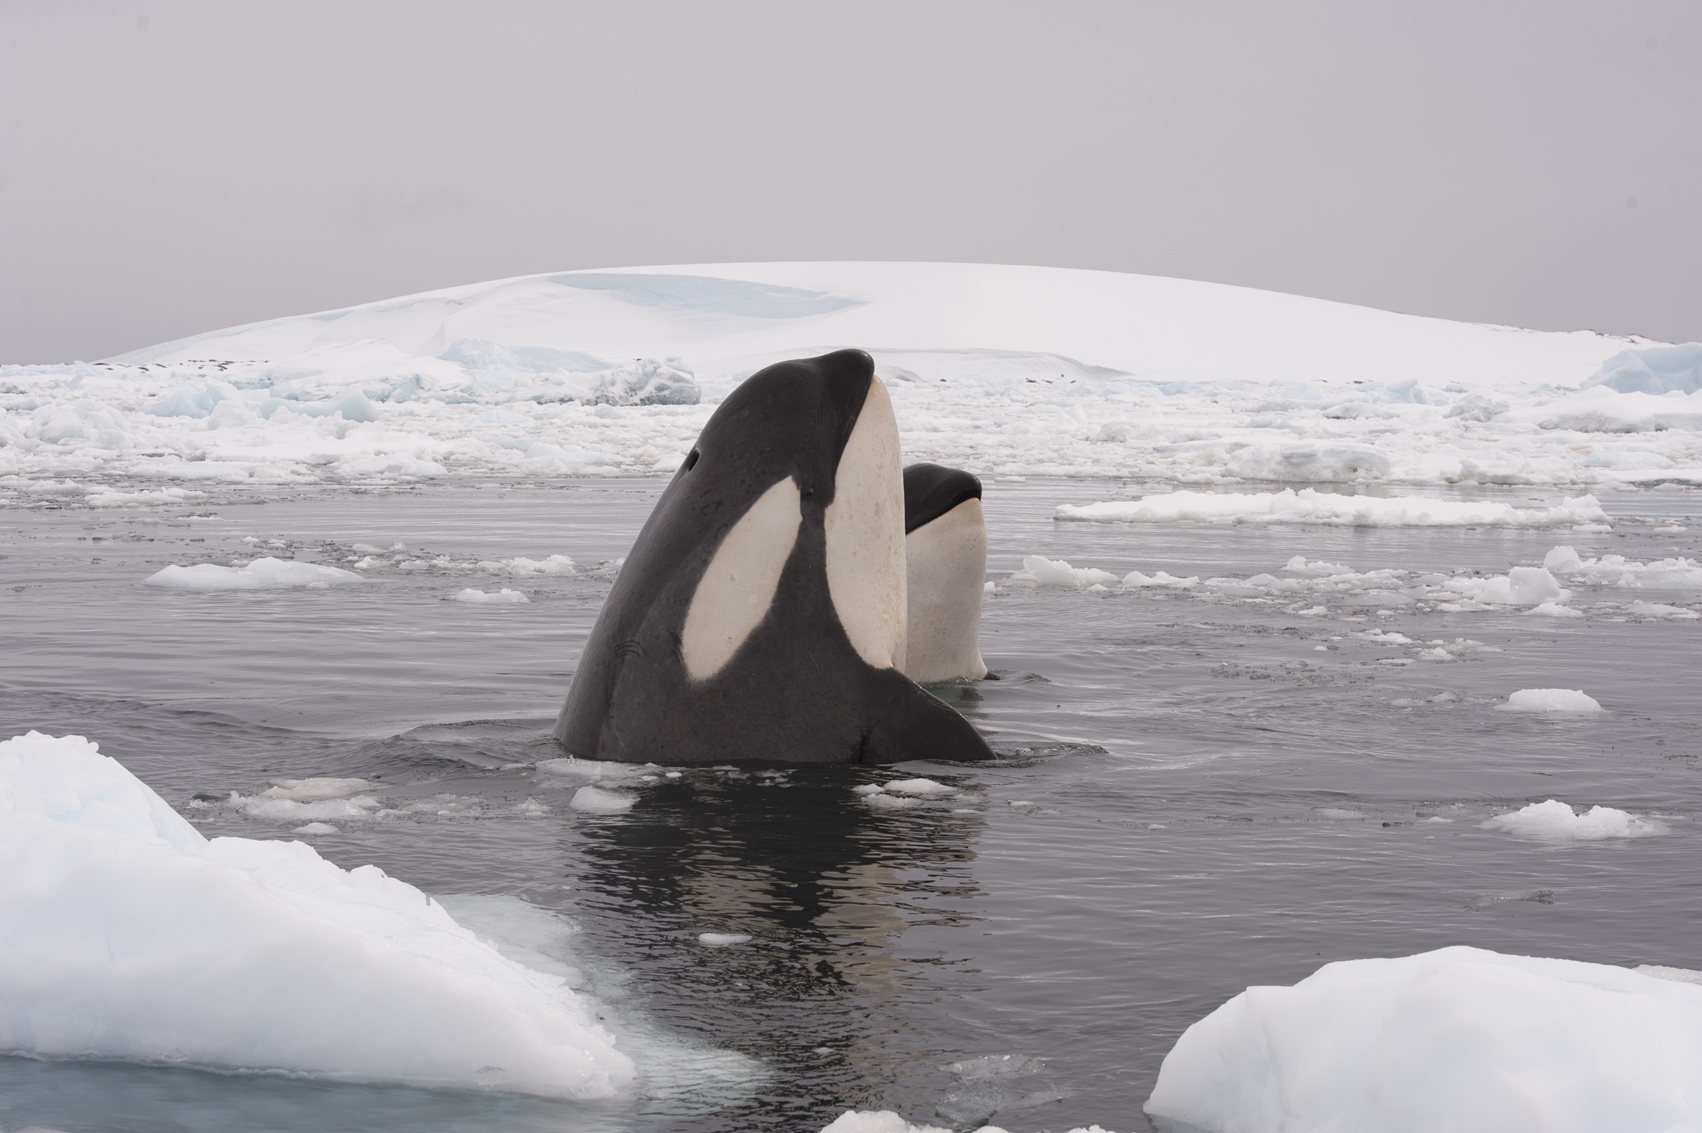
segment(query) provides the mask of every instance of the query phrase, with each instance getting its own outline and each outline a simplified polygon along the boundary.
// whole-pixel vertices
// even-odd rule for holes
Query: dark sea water
[[[646,788],[630,813],[592,816],[567,807],[577,783],[540,774],[554,714],[609,583],[596,564],[623,556],[663,483],[647,480],[218,493],[192,509],[11,508],[0,512],[0,737],[33,729],[90,736],[210,835],[299,836],[217,802],[282,777],[356,776],[378,781],[388,814],[305,839],[344,868],[371,862],[432,894],[498,895],[561,913],[580,929],[565,946],[647,1076],[640,1097],[599,1104],[0,1057],[0,1126],[92,1130],[818,1130],[844,1108],[895,1109],[909,1119],[966,1128],[1136,1130],[1163,1055],[1186,1026],[1250,984],[1291,984],[1332,959],[1408,954],[1454,943],[1589,961],[1701,968],[1702,622],[1333,608],[1327,617],[1300,617],[1280,604],[1159,592],[1111,596],[1007,586],[986,601],[982,649],[1001,680],[945,690],[1005,757],[996,765],[689,772]],[[1054,524],[1052,505],[1129,496],[1129,484],[1034,479],[987,485],[992,578],[1003,580],[1031,553],[1110,570],[1242,576],[1277,570],[1296,553],[1356,567],[1504,573],[1559,544],[1646,560],[1702,551],[1702,501],[1677,489],[1606,495],[1614,532]],[[441,566],[372,568],[367,584],[322,590],[190,594],[141,585],[160,566],[271,555],[347,566],[353,544],[397,543]],[[1616,843],[1545,845],[1478,828],[1485,818],[1549,798],[1658,816],[1670,835]],[[1609,711],[1563,719],[1500,711],[1508,693],[1534,687],[1583,688]],[[953,799],[902,809],[871,807],[852,787],[920,774],[961,788]],[[561,553],[580,563],[580,575],[501,579],[456,564]],[[1482,644],[1459,661],[1434,665],[1361,635],[1371,630]],[[529,604],[485,607],[446,600],[464,587],[524,589]],[[747,933],[750,943],[707,948],[700,932]],[[1522,506],[1557,503],[1558,492],[1496,494]]]

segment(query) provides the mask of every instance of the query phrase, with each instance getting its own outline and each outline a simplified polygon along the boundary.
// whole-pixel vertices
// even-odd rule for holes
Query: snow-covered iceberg
[[[94,363],[0,367],[0,496],[56,493],[64,476],[264,483],[381,480],[460,474],[595,475],[673,472],[719,398],[766,363],[852,345],[869,349],[891,390],[907,455],[989,474],[1134,476],[1203,484],[1273,481],[1580,485],[1702,480],[1702,393],[1693,392],[1695,346],[1456,323],[1238,287],[1119,273],[995,265],[866,263],[696,265],[558,273],[481,283],[203,334]]]
[[[1217,1133],[1429,1133],[1438,1129],[1468,1133],[1646,1133],[1702,1128],[1702,986],[1608,965],[1500,954],[1470,947],[1450,947],[1412,957],[1332,962],[1292,987],[1250,987],[1187,1029],[1166,1057],[1146,1109],[1161,1126]]]
[[[336,1079],[506,1090],[560,1098],[609,1097],[632,1081],[635,1067],[561,978],[522,967],[461,926],[434,900],[371,865],[344,871],[301,842],[204,837],[148,787],[85,739],[32,733],[0,743],[0,1052],[52,1057],[118,1059],[256,1072],[273,1071]]]

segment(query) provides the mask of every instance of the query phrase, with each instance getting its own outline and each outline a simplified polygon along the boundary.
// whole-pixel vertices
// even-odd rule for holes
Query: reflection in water
[[[760,1059],[774,1072],[742,1109],[718,1115],[728,1128],[801,1128],[869,1098],[844,1092],[865,1083],[892,1083],[933,1068],[938,1047],[919,1029],[894,1028],[891,1022],[942,996],[929,969],[957,963],[946,956],[906,953],[901,937],[916,925],[964,925],[977,888],[969,869],[984,818],[963,797],[880,810],[852,794],[853,785],[895,777],[892,772],[838,768],[702,772],[656,785],[629,814],[582,824],[581,917],[598,908],[598,943],[610,959],[633,962],[669,992],[643,1005],[659,1022]],[[749,935],[749,943],[713,948],[696,940],[704,932]],[[959,970],[952,981],[952,995],[973,994],[978,988]]]

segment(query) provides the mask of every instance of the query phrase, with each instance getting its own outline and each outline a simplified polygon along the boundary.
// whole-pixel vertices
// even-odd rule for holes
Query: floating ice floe
[[[538,576],[574,576],[578,571],[573,559],[566,555],[552,554],[541,560],[520,557],[496,561],[481,561],[476,564],[478,569],[494,573],[507,573],[518,578]]]
[[[1603,1129],[1660,1131],[1702,1128],[1702,987],[1608,965],[1500,954],[1469,947],[1450,947],[1412,957],[1332,962],[1292,987],[1250,987],[1187,1029],[1166,1057],[1146,1109],[1160,1127],[1219,1133],[1283,1130],[1287,1133],[1415,1133],[1440,1129],[1511,1133],[1598,1133]]]
[[[951,1128],[924,1124],[911,1124],[894,1111],[846,1111],[823,1129],[820,1133],[955,1133]],[[1074,1127],[1067,1133],[1112,1133],[1095,1124],[1087,1127]],[[1004,1128],[983,1124],[971,1133],[1008,1133]]]
[[[853,793],[870,806],[887,809],[904,809],[916,807],[925,800],[951,798],[960,793],[958,788],[927,778],[914,778],[889,781],[883,784],[865,784],[852,788]]]
[[[1006,578],[1006,587],[1074,590],[1094,594],[1171,593],[1212,600],[1247,600],[1282,603],[1293,615],[1310,617],[1375,610],[1458,613],[1519,609],[1538,616],[1579,617],[1584,613],[1570,604],[1580,596],[1588,599],[1593,610],[1618,608],[1614,592],[1629,589],[1663,589],[1702,596],[1702,564],[1684,558],[1644,564],[1615,555],[1581,561],[1571,547],[1556,547],[1547,554],[1544,566],[1513,566],[1503,575],[1483,575],[1467,569],[1446,573],[1389,568],[1360,572],[1350,566],[1294,556],[1276,573],[1263,573],[1246,578],[1175,576],[1161,570],[1149,574],[1138,570],[1123,575],[1039,556],[1024,556],[1023,567]],[[1638,616],[1689,619],[1699,615],[1682,607],[1635,602],[1625,609]]]
[[[452,600],[463,603],[480,604],[528,604],[529,599],[524,592],[504,587],[494,592],[487,592],[473,588],[466,588],[455,594]]]
[[[1512,693],[1506,703],[1499,706],[1504,711],[1541,713],[1584,714],[1599,713],[1604,711],[1600,703],[1581,690],[1557,688],[1523,689]]]
[[[372,790],[376,785],[366,779],[351,777],[313,777],[300,779],[274,779],[271,786],[259,795],[264,798],[288,800],[298,802],[309,802],[346,797]]]
[[[762,365],[856,342],[870,347],[893,398],[907,456],[969,469],[998,484],[1033,475],[1137,476],[1200,484],[1290,481],[1587,485],[1702,482],[1702,392],[1690,391],[1690,348],[1584,333],[1542,333],[1429,319],[1244,288],[1108,272],[988,265],[793,262],[558,273],[482,283],[203,334],[97,363],[0,367],[0,479],[99,478],[113,492],[137,492],[139,480],[311,483],[465,475],[648,475],[674,472],[718,399]]]
[[[753,938],[749,934],[705,932],[698,934],[697,938],[700,943],[710,947],[724,947],[747,943]]]
[[[279,1072],[341,1080],[506,1090],[563,1098],[609,1097],[633,1080],[634,1066],[561,979],[508,960],[418,890],[369,865],[345,872],[301,842],[204,837],[140,781],[82,737],[55,738],[35,732],[0,743],[0,992],[0,1052]],[[310,807],[287,797],[267,801]]]
[[[1056,520],[1113,523],[1205,522],[1378,527],[1552,527],[1605,522],[1608,518],[1595,497],[1589,495],[1565,499],[1562,504],[1547,508],[1524,509],[1488,501],[1450,501],[1421,497],[1380,497],[1327,493],[1308,488],[1270,493],[1226,493],[1183,491],[1150,495],[1134,500],[1057,506],[1053,515]]]
[[[628,812],[635,804],[638,798],[632,794],[609,790],[592,785],[579,787],[568,804],[573,810],[596,814],[615,814]]]
[[[206,497],[205,492],[180,488],[168,488],[160,490],[122,491],[105,490],[90,492],[83,500],[88,507],[162,506],[176,505]]]
[[[1495,816],[1481,824],[1482,828],[1504,832],[1520,837],[1549,842],[1593,841],[1640,838],[1665,834],[1668,830],[1662,823],[1637,817],[1621,810],[1597,805],[1581,815],[1566,803],[1551,799],[1544,802],[1531,804],[1517,811]]]
[[[336,567],[264,557],[240,567],[230,567],[207,563],[190,566],[167,566],[144,580],[145,584],[172,589],[200,591],[259,590],[300,588],[322,589],[363,580],[359,574]]]
[[[1570,546],[1557,546],[1546,554],[1543,567],[1554,574],[1582,584],[1598,587],[1702,592],[1702,561],[1681,557],[1645,562],[1631,560],[1619,555],[1607,554],[1597,558],[1583,558]]]

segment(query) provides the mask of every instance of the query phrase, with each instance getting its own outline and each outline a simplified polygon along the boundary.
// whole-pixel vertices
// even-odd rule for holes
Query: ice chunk
[[[573,809],[582,812],[600,814],[614,814],[623,813],[631,809],[637,800],[636,796],[630,794],[608,790],[592,785],[579,787],[568,804]]]
[[[553,554],[542,560],[520,557],[497,561],[482,561],[477,565],[480,569],[494,573],[507,572],[516,577],[530,577],[539,575],[560,576],[573,576],[576,572],[576,564],[568,555]]]
[[[1563,592],[1557,581],[1547,569],[1539,567],[1512,567],[1509,572],[1509,589],[1512,603],[1518,605],[1535,605],[1559,599]]]
[[[1518,690],[1511,695],[1506,704],[1499,706],[1503,710],[1525,712],[1563,713],[1595,713],[1604,711],[1600,703],[1580,690],[1546,688]]]
[[[271,787],[260,793],[261,797],[273,799],[286,799],[299,802],[308,802],[329,799],[341,798],[371,790],[375,785],[362,778],[317,777],[301,779],[273,779]]]
[[[893,1111],[846,1111],[823,1129],[821,1133],[954,1133],[950,1129],[938,1126],[912,1124]],[[984,1127],[976,1133],[1004,1133],[991,1127]]]
[[[1191,589],[1199,586],[1202,582],[1198,576],[1179,577],[1173,576],[1164,571],[1160,570],[1151,575],[1138,571],[1131,572],[1121,580],[1121,586],[1126,589],[1150,588],[1173,589]]]
[[[1702,971],[1681,968],[1644,964],[1637,966],[1636,971],[1657,978],[1698,985],[1702,985]]]
[[[958,793],[957,788],[926,778],[914,778],[910,779],[890,781],[883,784],[883,790],[896,794],[917,797],[938,797],[951,796]]]
[[[1458,945],[1409,957],[1329,963],[1293,987],[1250,987],[1189,1028],[1166,1056],[1145,1111],[1156,1118],[1213,1133],[1255,1131],[1387,1133],[1449,1129],[1525,1133],[1595,1133],[1607,1129],[1687,1129],[1702,1125],[1702,988],[1607,965],[1507,955]]]
[[[1030,583],[1045,587],[1085,590],[1092,585],[1120,586],[1119,578],[1112,573],[1092,568],[1074,568],[1067,561],[1047,559],[1041,556],[1024,556],[1023,569],[1011,575],[1011,582]]]
[[[620,783],[638,778],[648,765],[638,765],[616,762],[584,759],[569,756],[541,761],[536,765],[538,771],[546,777],[581,779],[593,782]]]
[[[524,592],[508,588],[503,588],[495,592],[488,593],[474,588],[465,588],[453,596],[454,601],[475,604],[524,604],[530,601]]]
[[[1282,567],[1285,572],[1306,577],[1320,578],[1354,574],[1352,568],[1344,565],[1331,563],[1321,560],[1308,561],[1303,555],[1295,555]]]
[[[1057,506],[1054,519],[1114,523],[1213,522],[1407,527],[1454,526],[1491,526],[1524,527],[1567,526],[1605,520],[1607,516],[1593,495],[1565,499],[1561,505],[1539,509],[1519,509],[1507,504],[1485,501],[1447,501],[1423,497],[1371,497],[1321,493],[1311,489],[1249,494],[1182,491],[1146,496],[1136,500]]]
[[[336,797],[307,801],[298,801],[287,797],[243,796],[234,792],[226,805],[254,818],[287,823],[334,820],[363,820],[369,818],[379,805],[377,798],[370,795],[357,795],[345,798]]]
[[[1667,604],[1633,601],[1627,609],[1633,616],[1680,620],[1694,620],[1702,616],[1692,610]]]
[[[1662,823],[1636,817],[1624,811],[1597,805],[1584,814],[1578,814],[1566,803],[1551,799],[1544,802],[1531,804],[1517,811],[1496,816],[1480,824],[1485,829],[1496,830],[1531,839],[1556,842],[1638,838],[1664,834],[1668,831]]]
[[[1681,557],[1645,562],[1614,554],[1605,554],[1598,558],[1583,559],[1571,546],[1560,546],[1549,550],[1543,565],[1553,573],[1565,576],[1569,583],[1626,589],[1702,590],[1702,561]]]
[[[189,566],[167,566],[144,580],[146,584],[174,589],[200,591],[285,589],[319,585],[330,586],[363,581],[360,575],[336,567],[264,557],[239,568],[206,563]]]
[[[704,932],[697,935],[699,942],[711,947],[721,947],[735,945],[749,942],[752,938],[749,934]]]
[[[633,1065],[562,981],[507,960],[418,890],[368,865],[344,872],[303,843],[204,837],[142,783],[82,737],[54,738],[35,732],[0,743],[0,942],[0,1049],[52,1057],[85,1057],[289,1072],[350,1081],[394,1081],[434,1087],[495,1088],[556,1097],[608,1097],[633,1079]]]
[[[114,490],[104,490],[91,493],[85,497],[85,505],[92,507],[157,506],[178,504],[191,500],[205,498],[206,492],[180,488],[167,488],[160,490],[144,490],[127,492]]]
[[[846,1111],[823,1129],[821,1133],[954,1133],[950,1128],[923,1124],[911,1124],[894,1111]],[[1095,1124],[1087,1127],[1074,1127],[1067,1133],[1113,1133]],[[1007,1133],[1006,1129],[991,1125],[982,1125],[971,1133]]]
[[[1665,394],[1671,392],[1692,394],[1702,390],[1702,344],[1691,343],[1679,345],[1659,345],[1626,350],[1609,357],[1596,373],[1582,383],[1580,390],[1601,386],[1623,393]]]

